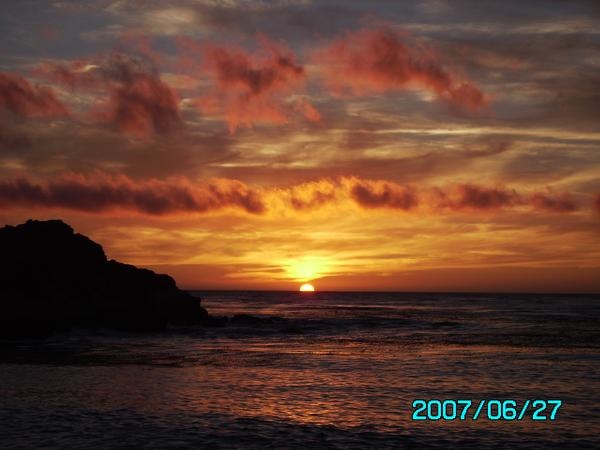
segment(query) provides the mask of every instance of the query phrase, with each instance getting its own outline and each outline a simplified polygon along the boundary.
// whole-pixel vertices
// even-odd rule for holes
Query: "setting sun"
[[[312,284],[306,283],[301,285],[299,291],[302,292],[314,292],[315,290],[314,286]]]

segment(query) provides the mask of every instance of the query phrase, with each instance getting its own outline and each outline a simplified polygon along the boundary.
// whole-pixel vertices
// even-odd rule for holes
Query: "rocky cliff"
[[[185,325],[209,323],[208,312],[200,306],[200,300],[179,289],[171,277],[107,259],[101,246],[83,235],[74,232],[70,226],[59,220],[41,221],[29,220],[24,225],[0,227],[0,336],[30,335],[44,335],[50,332],[75,328],[108,328],[132,331],[151,331],[165,329],[168,324]]]

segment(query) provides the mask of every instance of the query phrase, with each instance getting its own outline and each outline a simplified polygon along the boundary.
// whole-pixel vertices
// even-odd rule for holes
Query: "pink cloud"
[[[240,127],[249,127],[258,123],[281,124],[288,122],[289,116],[295,109],[311,122],[321,120],[318,111],[306,100],[297,101],[295,107],[284,104],[285,96],[302,83],[306,77],[304,67],[296,62],[296,57],[291,51],[262,37],[260,52],[251,53],[239,48],[230,48],[213,45],[207,45],[203,47],[204,62],[202,67],[212,75],[213,81],[210,92],[198,101],[198,105],[206,113],[223,113],[226,117],[231,133]]]
[[[26,79],[19,75],[6,73],[0,73],[0,108],[22,117],[33,118],[49,118],[67,116],[68,114],[67,108],[57,99],[53,91],[48,87],[30,84]]]
[[[469,110],[476,110],[486,106],[487,101],[480,89],[443,66],[430,50],[417,46],[409,47],[400,33],[386,28],[364,29],[347,33],[331,42],[315,52],[315,62],[322,68],[325,79],[334,92],[340,94],[347,93],[361,95],[413,88],[424,90],[432,93],[437,97],[448,101]]]

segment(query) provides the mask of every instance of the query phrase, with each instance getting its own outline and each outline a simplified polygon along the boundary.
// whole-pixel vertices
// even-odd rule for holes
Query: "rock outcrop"
[[[187,325],[208,323],[210,318],[206,310],[200,306],[200,300],[179,289],[171,277],[107,259],[101,246],[83,235],[74,232],[70,226],[59,220],[41,221],[29,220],[24,225],[0,227],[0,336],[45,335],[51,332],[73,328],[108,328],[131,331],[151,331],[165,329],[168,324]]]

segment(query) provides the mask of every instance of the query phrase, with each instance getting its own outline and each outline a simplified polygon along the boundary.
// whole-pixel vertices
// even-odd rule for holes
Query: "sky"
[[[59,218],[103,245],[108,257],[172,275],[180,287],[191,289],[297,289],[302,282],[312,282],[318,290],[548,292],[600,292],[600,5],[595,1],[394,1],[96,0],[0,2],[0,223],[15,225],[26,220]]]

